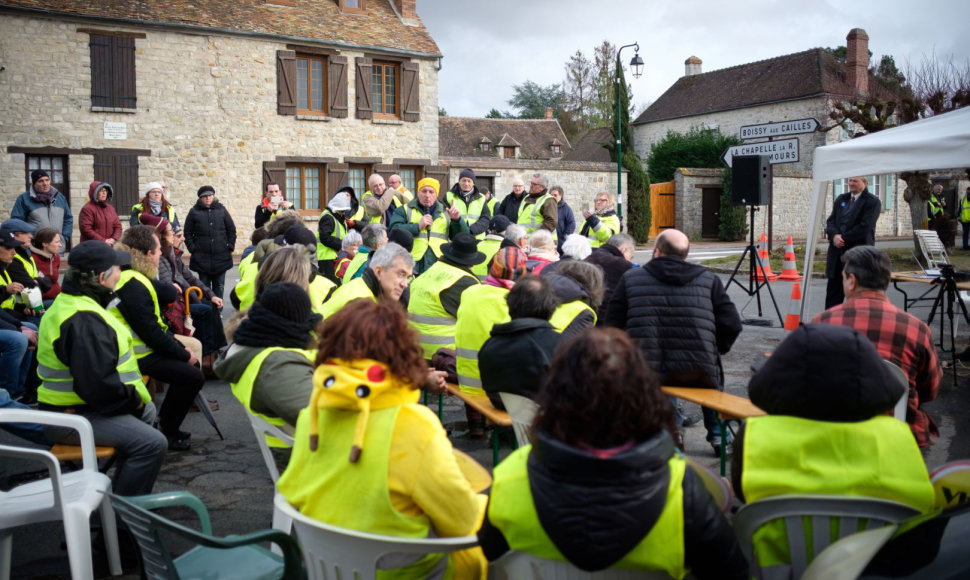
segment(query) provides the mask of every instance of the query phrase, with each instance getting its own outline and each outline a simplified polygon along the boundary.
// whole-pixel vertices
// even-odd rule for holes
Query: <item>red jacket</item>
[[[61,287],[58,282],[59,276],[60,257],[58,254],[46,255],[32,246],[32,255],[39,270],[43,272],[49,277],[52,282],[52,288],[44,293],[42,297],[46,300],[55,298],[61,291]]]
[[[90,201],[83,206],[79,214],[80,241],[93,240],[103,241],[109,238],[116,240],[120,239],[122,232],[122,227],[115,209],[109,203],[113,196],[112,186],[104,182],[95,181],[90,184],[89,191],[89,197]],[[105,189],[108,193],[106,202],[97,202],[97,196],[100,189]]]

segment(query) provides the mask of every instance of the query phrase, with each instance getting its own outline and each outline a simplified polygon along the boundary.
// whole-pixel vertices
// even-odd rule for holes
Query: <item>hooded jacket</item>
[[[496,408],[505,409],[498,393],[507,392],[533,399],[538,391],[541,380],[549,370],[553,354],[564,336],[556,331],[548,321],[535,318],[520,318],[492,326],[491,335],[479,350],[478,361],[483,388]]]
[[[540,274],[543,278],[547,279],[562,305],[578,300],[595,309],[590,303],[591,299],[588,290],[579,282],[573,278],[562,274],[557,271],[553,271],[545,275]],[[562,332],[564,337],[571,337],[586,329],[592,329],[596,322],[596,316],[589,310],[585,310],[574,318]]]
[[[113,189],[107,182],[93,181],[90,185],[88,194],[90,199],[80,210],[79,217],[80,241],[94,240],[103,241],[107,239],[119,240],[122,234],[122,227],[115,209],[110,203],[113,197]],[[107,198],[104,202],[98,201],[98,195],[101,190],[107,191]]]
[[[186,217],[184,226],[185,244],[191,254],[190,269],[203,274],[218,275],[232,268],[232,255],[236,241],[236,228],[228,210],[217,200],[213,200],[209,207],[200,200],[190,209]]]
[[[615,288],[624,274],[633,267],[632,262],[628,261],[617,246],[605,245],[593,249],[591,253],[584,261],[600,266],[604,273],[604,284],[603,311],[608,307]]]
[[[36,198],[37,194],[32,187],[19,195],[10,213],[10,219],[20,219],[38,228],[49,227],[60,232],[65,241],[71,239],[73,227],[73,218],[70,207],[63,194],[51,186],[49,203],[41,202]]]

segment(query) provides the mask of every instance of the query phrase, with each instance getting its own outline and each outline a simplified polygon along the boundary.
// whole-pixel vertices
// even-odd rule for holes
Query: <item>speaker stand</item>
[[[758,257],[754,239],[754,229],[756,205],[749,205],[749,228],[750,240],[748,245],[739,259],[732,273],[726,288],[730,287],[733,282],[750,296],[756,296],[759,318],[763,315],[760,291],[763,286],[767,287],[768,293],[777,315],[780,326],[784,325],[783,319],[774,296],[764,268]],[[749,261],[749,271],[747,288],[737,278],[738,272],[746,257]],[[760,268],[762,280],[758,281],[757,272]]]

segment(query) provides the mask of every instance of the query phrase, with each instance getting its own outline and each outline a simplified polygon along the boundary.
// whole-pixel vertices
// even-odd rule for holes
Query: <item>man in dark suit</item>
[[[827,255],[826,266],[827,287],[825,305],[826,309],[842,303],[844,299],[842,280],[843,264],[842,257],[844,252],[853,247],[864,245],[875,245],[875,226],[881,210],[881,201],[867,190],[867,177],[849,177],[848,184],[849,192],[841,194],[835,199],[832,212],[827,219],[825,230],[830,242]]]

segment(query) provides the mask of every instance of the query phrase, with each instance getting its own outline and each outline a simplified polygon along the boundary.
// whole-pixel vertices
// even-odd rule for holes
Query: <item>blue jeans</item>
[[[40,424],[26,423],[3,423],[2,427],[9,432],[22,438],[45,447],[49,447],[51,443],[44,434],[43,428]],[[0,409],[4,408],[21,409],[29,409],[31,408],[12,400],[8,392],[4,389],[0,387]]]
[[[224,271],[218,274],[212,274],[200,272],[197,274],[200,281],[211,289],[215,297],[222,299],[224,291],[224,284],[226,272]]]
[[[0,330],[0,389],[4,389],[8,392],[10,397],[15,398],[24,394],[24,385],[34,352],[28,350],[28,340],[26,335],[19,331],[9,330]]]

